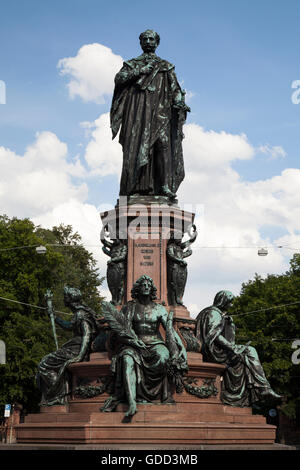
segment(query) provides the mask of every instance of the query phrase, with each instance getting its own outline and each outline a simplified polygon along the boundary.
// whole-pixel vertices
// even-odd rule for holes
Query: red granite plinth
[[[189,375],[199,387],[203,385],[205,380],[212,379],[217,390],[216,394],[206,398],[200,398],[185,391],[181,394],[174,393],[175,404],[138,404],[138,412],[133,418],[131,423],[121,423],[127,406],[120,404],[115,412],[103,413],[98,410],[108,396],[105,392],[101,395],[85,399],[72,395],[67,406],[55,407],[43,407],[40,413],[27,415],[24,422],[16,427],[17,443],[72,444],[161,444],[165,445],[218,444],[238,445],[243,444],[274,444],[276,427],[265,424],[264,416],[252,415],[251,408],[240,408],[225,406],[220,401],[221,376],[225,366],[202,362],[201,354],[188,352]],[[99,378],[110,375],[109,361],[106,353],[93,353],[89,362],[74,364],[69,368],[73,378],[73,388],[84,379],[88,378],[90,385],[99,383]]]
[[[136,203],[131,205],[123,204],[117,205],[115,209],[100,214],[104,226],[108,225],[111,231],[110,235],[112,239],[120,236],[126,234],[127,240],[127,263],[126,286],[125,295],[123,300],[123,304],[131,300],[131,290],[134,283],[141,276],[145,274],[152,278],[157,289],[157,302],[163,303],[169,311],[167,284],[167,246],[171,233],[175,233],[178,238],[183,237],[190,227],[194,220],[194,214],[186,211],[181,210],[178,206],[174,205],[151,203],[142,204]],[[174,313],[174,318],[181,315],[185,318],[189,318],[189,313],[185,307],[177,306],[171,306]]]

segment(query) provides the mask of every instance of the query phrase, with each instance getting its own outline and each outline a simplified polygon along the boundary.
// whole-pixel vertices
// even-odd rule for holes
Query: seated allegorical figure
[[[254,347],[248,345],[239,345],[235,344],[235,326],[232,317],[226,313],[232,304],[234,297],[231,292],[224,290],[216,294],[213,305],[202,310],[198,315],[196,321],[196,337],[201,341],[202,347],[203,361],[225,364],[227,365],[223,377],[221,399],[224,404],[241,407],[250,406],[254,403],[267,399],[280,399],[281,397],[273,391],[265,375],[256,350]]]
[[[106,402],[101,411],[113,411],[121,401],[129,405],[123,421],[128,423],[137,411],[137,402],[149,403],[154,401],[167,402],[171,400],[169,382],[170,376],[176,383],[176,376],[181,376],[187,369],[187,355],[183,343],[173,327],[173,315],[168,313],[164,306],[154,302],[156,291],[153,281],[149,276],[143,275],[135,283],[132,290],[132,300],[125,305],[120,312],[110,303],[102,302],[102,312],[116,339],[114,354],[112,358],[111,368],[114,375],[115,388],[114,393]],[[160,324],[166,331],[166,340],[164,341],[159,331]]]
[[[71,364],[87,360],[88,356],[91,351],[92,342],[96,337],[98,332],[95,312],[82,301],[82,295],[79,289],[69,287],[64,287],[64,304],[72,310],[73,315],[70,321],[66,321],[56,316],[54,321],[64,329],[73,331],[73,338],[68,341],[55,351],[47,355],[40,361],[36,378],[38,387],[42,394],[40,406],[62,405],[66,404],[69,391],[69,376],[67,368]],[[52,297],[52,293],[45,294]]]

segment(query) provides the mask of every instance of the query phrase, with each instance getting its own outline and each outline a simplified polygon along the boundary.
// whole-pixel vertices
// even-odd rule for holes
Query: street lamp
[[[39,254],[45,254],[47,250],[48,249],[44,246],[40,245],[41,246],[36,247],[36,252]]]
[[[268,250],[264,248],[260,248],[258,251],[258,256],[267,256],[268,254]]]

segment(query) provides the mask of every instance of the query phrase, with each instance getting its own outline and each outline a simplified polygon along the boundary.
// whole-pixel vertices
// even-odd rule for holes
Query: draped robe
[[[175,109],[174,104],[183,102],[183,94],[176,77],[173,65],[153,54],[144,53],[140,57],[124,62],[123,67],[115,78],[115,89],[110,114],[113,139],[120,132],[119,140],[123,149],[123,165],[120,186],[120,195],[143,194],[162,194],[162,187],[167,186],[175,194],[184,177],[184,168],[182,150],[182,126],[186,116],[186,111]],[[138,75],[138,69],[154,60],[155,65],[150,75]]]
[[[73,338],[69,340],[57,350],[48,354],[42,358],[38,366],[38,370],[36,376],[37,385],[42,394],[40,406],[62,405],[66,404],[69,392],[69,375],[67,370],[67,366],[72,363],[83,361],[89,355],[91,343],[97,333],[97,326],[94,317],[93,311],[88,307],[84,305],[73,307],[74,314],[70,322],[57,317],[55,320],[63,329],[73,331]]]
[[[238,357],[234,353],[233,349],[235,345],[235,325],[227,320],[231,317],[225,317],[220,309],[215,306],[211,306],[201,311],[197,317],[196,328],[196,335],[202,344],[202,352],[204,361],[225,364],[227,365],[223,378],[221,399],[224,404],[243,407],[248,406],[260,400],[262,390],[271,388],[261,365],[256,349],[250,346],[246,346],[242,355]]]
[[[151,307],[151,316],[147,318],[147,333],[145,334],[139,314],[137,314],[137,301],[129,301],[121,310],[126,327],[124,333],[117,335],[116,348],[112,358],[111,369],[115,379],[115,388],[114,395],[108,399],[101,411],[113,411],[120,401],[126,401],[126,397],[124,383],[124,356],[129,356],[133,359],[134,365],[134,372],[136,379],[136,397],[137,401],[151,402],[156,401],[166,402],[169,398],[169,387],[167,374],[170,360],[175,359],[175,355],[178,354],[177,361],[178,359],[182,370],[187,370],[186,354],[185,349],[179,336],[172,326],[167,325],[168,313],[162,305],[152,302]],[[145,351],[137,347],[134,338],[138,338],[142,340],[146,346]],[[160,324],[166,327],[166,342],[162,339],[159,329]]]

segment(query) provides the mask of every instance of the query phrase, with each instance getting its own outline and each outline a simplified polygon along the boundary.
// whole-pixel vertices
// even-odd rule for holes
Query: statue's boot
[[[176,303],[179,305],[183,305],[183,302],[179,296],[177,299],[176,297]]]
[[[167,185],[164,185],[162,188],[162,194],[165,196],[172,198],[172,199],[176,197],[176,194],[175,194],[169,189]]]

